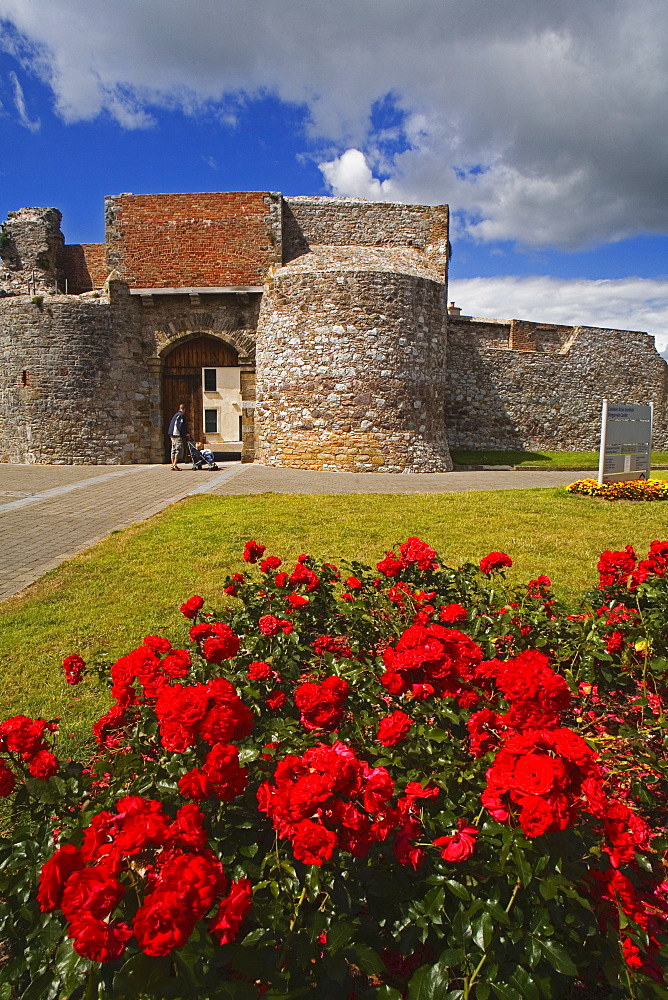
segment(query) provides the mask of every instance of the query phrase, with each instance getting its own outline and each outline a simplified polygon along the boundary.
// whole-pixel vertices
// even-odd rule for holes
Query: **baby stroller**
[[[187,441],[192,463],[192,471],[199,471],[203,469],[207,471],[219,471],[219,468],[215,462],[208,462],[202,454],[191,441]]]

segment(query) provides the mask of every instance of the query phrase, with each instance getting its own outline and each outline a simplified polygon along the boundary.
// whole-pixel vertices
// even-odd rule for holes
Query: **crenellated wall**
[[[447,380],[449,400],[446,415],[448,439],[452,448],[514,450],[593,450],[598,449],[602,398],[631,403],[655,403],[654,448],[668,447],[666,420],[668,366],[655,349],[653,338],[645,333],[586,327],[568,327],[524,322],[518,332],[518,321],[499,322],[449,317]],[[515,332],[515,342],[526,343],[526,348],[510,347]]]

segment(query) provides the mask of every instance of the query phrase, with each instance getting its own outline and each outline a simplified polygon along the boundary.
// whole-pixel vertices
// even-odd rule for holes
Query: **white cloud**
[[[35,132],[40,129],[41,123],[39,119],[31,119],[28,114],[23,89],[16,73],[10,71],[9,76],[12,84],[14,95],[14,104],[17,111],[20,124],[30,131]]]
[[[551,277],[531,276],[463,279],[450,281],[449,298],[457,304],[465,315],[505,319],[514,318],[569,325],[586,325],[616,329],[639,330],[654,335],[657,349],[661,352],[668,350],[668,281],[636,278],[609,280],[559,279]]]
[[[157,107],[179,107],[187,114],[222,111],[233,95],[252,98],[268,92],[309,107],[311,143],[329,150],[320,156],[324,178],[337,193],[420,202],[449,202],[470,234],[481,240],[518,240],[527,244],[573,247],[668,229],[668,114],[667,5],[664,0],[483,0],[336,0],[283,0],[281,4],[258,0],[119,0],[110,5],[81,0],[0,0],[0,17],[7,25],[0,42],[53,88],[57,112],[67,121],[90,119],[106,111],[127,128],[148,127]],[[371,127],[371,107],[390,93],[403,116],[403,134],[410,147],[399,154],[385,135]]]

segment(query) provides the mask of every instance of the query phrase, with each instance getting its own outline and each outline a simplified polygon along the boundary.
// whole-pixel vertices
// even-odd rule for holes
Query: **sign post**
[[[602,408],[598,484],[645,479],[649,479],[650,469],[653,414],[653,404],[644,405],[628,404],[611,404],[604,398]]]

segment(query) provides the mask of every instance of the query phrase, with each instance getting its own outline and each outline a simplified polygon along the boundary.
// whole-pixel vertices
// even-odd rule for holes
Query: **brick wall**
[[[61,291],[64,290],[64,280],[67,279],[67,290],[69,294],[79,294],[96,289],[102,289],[108,275],[106,263],[106,244],[76,244],[63,246],[60,254],[61,284]]]
[[[115,269],[117,276],[131,287],[208,287],[262,285],[269,267],[281,261],[281,197],[264,191],[244,193],[211,193],[144,195],[125,194],[105,199],[107,262],[110,270]]]

